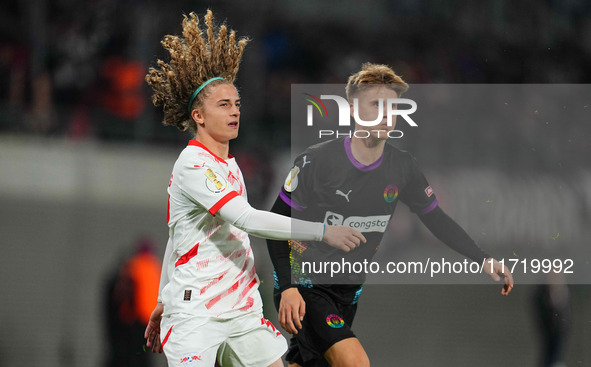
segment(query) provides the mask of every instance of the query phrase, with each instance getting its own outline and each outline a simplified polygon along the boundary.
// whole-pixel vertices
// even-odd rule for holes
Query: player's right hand
[[[162,303],[157,303],[157,304],[151,315],[147,326],[144,335],[145,340],[146,338],[146,346],[151,349],[153,353],[163,353],[163,349],[160,340],[160,323],[164,309]]]
[[[358,247],[362,243],[366,243],[366,238],[358,231],[352,228],[345,226],[325,226],[325,231],[323,239],[324,242],[333,247],[345,251],[343,252],[348,252]]]
[[[305,314],[305,303],[297,288],[288,288],[281,293],[281,297],[278,314],[278,319],[282,328],[291,334],[298,334],[298,329],[303,328],[301,323]]]

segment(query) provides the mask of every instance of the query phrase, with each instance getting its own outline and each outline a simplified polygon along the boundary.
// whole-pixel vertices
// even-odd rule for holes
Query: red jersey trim
[[[162,347],[164,347],[167,342],[170,335],[173,327],[175,326],[173,325],[168,331],[166,335],[161,344]]]
[[[170,221],[170,195],[168,195],[167,206],[167,216],[166,214],[167,225]]]
[[[197,255],[198,251],[199,243],[197,243],[191,250],[180,257],[175,264],[175,267],[185,264],[191,259]]]
[[[235,197],[239,196],[238,192],[234,191],[231,191],[223,197],[209,209],[210,214],[213,216],[229,201]]]
[[[191,146],[196,146],[200,147],[205,150],[209,153],[218,161],[227,165],[227,162],[223,159],[219,157],[212,152],[204,145],[200,142],[196,140],[193,139],[189,141],[188,145]],[[228,158],[235,158],[230,154],[228,154]]]

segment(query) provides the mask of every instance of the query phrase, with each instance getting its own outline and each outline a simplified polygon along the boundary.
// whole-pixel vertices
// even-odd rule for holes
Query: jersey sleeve
[[[419,168],[414,158],[409,155],[408,158],[408,167],[406,171],[408,179],[400,194],[400,200],[408,206],[413,213],[420,214],[426,214],[434,210],[438,205],[438,201],[433,190],[425,177]]]
[[[483,251],[467,233],[464,229],[445,213],[440,207],[437,207],[429,213],[423,215],[419,215],[420,219],[431,232],[442,242],[459,253],[474,261],[480,262],[484,259],[491,258],[488,254]]]
[[[276,213],[254,209],[248,203],[242,196],[229,201],[229,202],[220,209],[219,213],[221,218],[235,226],[250,234],[258,237],[279,240],[285,240],[292,239],[306,241],[318,241],[322,240],[324,233],[324,224],[319,222],[311,222],[294,219]]]
[[[302,212],[306,210],[309,204],[314,202],[313,193],[313,186],[314,170],[316,167],[315,160],[309,152],[304,152],[294,160],[294,164],[287,176],[281,188],[278,196],[271,210],[272,212],[287,216],[298,216],[297,212]],[[267,245],[270,257],[274,267],[274,276],[276,281],[275,288],[278,293],[296,285],[292,284],[290,256],[291,250],[289,241],[282,241],[267,239]]]
[[[240,195],[228,182],[222,168],[214,162],[205,161],[200,164],[187,163],[183,166],[177,181],[180,189],[193,201],[207,209],[211,215],[215,216],[222,206],[235,197]]]
[[[290,258],[291,248],[288,241],[282,241],[267,239],[267,246],[272,263],[274,268],[275,288],[279,294],[288,288],[294,287],[291,282],[291,265]],[[291,210],[290,208],[281,197],[277,197],[271,211],[275,213],[287,216],[291,216]]]
[[[314,201],[313,194],[313,189],[314,171],[315,167],[314,160],[309,153],[303,153],[295,159],[294,164],[287,176],[280,191],[279,196],[283,202],[289,206],[294,210],[299,211],[305,210],[308,206],[308,204]]]

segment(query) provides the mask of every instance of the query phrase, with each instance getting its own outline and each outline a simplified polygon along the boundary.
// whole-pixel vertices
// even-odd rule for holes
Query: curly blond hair
[[[181,131],[189,130],[195,134],[197,126],[190,114],[190,110],[202,107],[204,99],[209,95],[208,91],[214,86],[222,84],[232,84],[237,74],[244,49],[249,40],[246,36],[237,40],[235,31],[230,29],[228,34],[228,27],[224,24],[218,27],[214,24],[212,11],[208,9],[204,19],[206,29],[202,30],[199,26],[199,19],[193,11],[189,16],[184,15],[182,23],[182,36],[170,35],[164,36],[161,43],[170,54],[170,62],[157,61],[158,68],[150,67],[145,79],[153,90],[152,101],[155,107],[162,106],[164,113],[163,125],[175,125]],[[198,94],[190,107],[188,105],[192,95],[198,87],[213,77],[222,77],[222,79],[212,81]]]
[[[350,76],[346,88],[346,92],[347,98],[350,102],[358,92],[373,86],[382,84],[387,85],[387,87],[397,92],[399,97],[408,90],[408,84],[387,65],[368,63],[364,63],[360,71]]]

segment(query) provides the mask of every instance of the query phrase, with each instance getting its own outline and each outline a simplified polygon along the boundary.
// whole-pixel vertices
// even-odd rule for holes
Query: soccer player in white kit
[[[214,27],[212,14],[210,10],[205,17],[207,40],[203,39],[197,16],[192,13],[183,20],[183,37],[166,35],[161,43],[171,54],[170,64],[158,60],[159,69],[151,68],[146,78],[153,91],[153,103],[164,108],[164,124],[177,126],[181,131],[190,130],[194,135],[175,163],[168,187],[168,213],[169,238],[164,257],[158,302],[145,333],[147,344],[154,351],[165,351],[169,366],[214,366],[216,360],[223,366],[282,366],[281,357],[287,348],[286,340],[262,314],[262,304],[248,234],[271,239],[321,240],[334,247],[348,252],[366,240],[361,233],[348,227],[326,227],[322,224],[295,220],[276,214],[254,209],[248,203],[243,177],[234,157],[229,154],[229,141],[238,136],[240,99],[233,83],[247,39],[236,40],[234,30],[229,35],[226,26]]]

